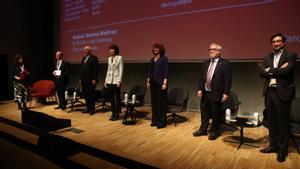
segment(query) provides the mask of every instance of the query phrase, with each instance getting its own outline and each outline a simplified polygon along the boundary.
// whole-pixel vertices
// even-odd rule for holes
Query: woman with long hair
[[[30,73],[29,72],[25,67],[24,63],[24,59],[23,55],[19,54],[18,53],[15,57],[14,66],[13,64],[11,75],[13,81],[14,89],[14,99],[18,106],[18,109],[22,110],[27,109],[26,103],[31,100],[30,93],[29,95],[28,89],[28,85],[29,77]]]

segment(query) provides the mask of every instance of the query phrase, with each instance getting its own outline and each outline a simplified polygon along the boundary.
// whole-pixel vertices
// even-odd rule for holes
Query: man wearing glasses
[[[212,43],[209,49],[209,53],[210,59],[206,60],[203,64],[198,84],[198,90],[197,94],[199,98],[201,98],[200,104],[201,116],[201,125],[199,130],[193,133],[194,137],[200,136],[207,135],[207,130],[209,122],[209,118],[212,117],[212,125],[211,132],[208,139],[211,140],[215,140],[221,133],[220,129],[221,127],[221,119],[222,115],[221,106],[222,102],[227,100],[230,92],[232,79],[232,72],[231,67],[229,62],[221,57],[222,46],[216,43]]]
[[[92,50],[90,46],[85,46],[83,49],[84,56],[83,57],[81,63],[81,71],[80,73],[82,90],[85,98],[87,108],[86,111],[81,112],[83,113],[88,113],[92,116],[95,112],[95,89],[98,77],[98,57],[92,54]]]
[[[284,162],[288,153],[288,127],[289,114],[291,106],[291,103],[295,96],[295,83],[294,78],[295,66],[297,54],[292,52],[285,49],[285,45],[286,39],[282,33],[278,33],[273,35],[272,35],[270,40],[273,50],[272,52],[267,55],[264,59],[263,67],[260,71],[260,76],[265,79],[263,94],[265,98],[265,106],[267,114],[268,119],[269,131],[270,143],[269,147],[259,150],[263,153],[277,153],[277,162]]]

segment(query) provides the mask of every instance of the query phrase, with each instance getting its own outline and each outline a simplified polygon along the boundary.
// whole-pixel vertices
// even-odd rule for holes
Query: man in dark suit
[[[194,137],[199,136],[207,135],[207,130],[209,123],[209,118],[212,117],[212,124],[211,133],[209,136],[209,140],[215,140],[220,134],[221,123],[222,117],[221,104],[228,99],[229,93],[230,93],[232,77],[232,73],[229,61],[225,60],[226,59],[221,58],[221,54],[222,46],[216,43],[212,43],[209,49],[209,53],[210,59],[206,60],[203,64],[202,69],[200,73],[200,78],[198,84],[198,90],[197,94],[201,99],[200,105],[201,113],[201,125],[199,130],[193,133]]]
[[[81,82],[83,94],[84,94],[87,108],[88,109],[82,113],[90,113],[90,115],[94,114],[95,106],[95,89],[97,81],[98,71],[98,58],[92,54],[91,47],[89,46],[85,46],[83,50],[84,52],[84,57],[82,58],[81,67]]]
[[[63,59],[63,52],[61,51],[57,51],[56,54],[56,60],[55,69],[53,72],[56,89],[59,101],[59,103],[58,107],[55,107],[55,109],[59,109],[59,108],[63,110],[67,108],[66,107],[67,102],[65,98],[65,96],[66,86],[68,82],[69,64],[64,60]]]
[[[265,106],[267,114],[269,127],[269,131],[270,143],[269,147],[259,150],[263,153],[270,153],[277,152],[277,162],[284,162],[288,152],[288,126],[289,114],[291,106],[291,103],[295,96],[295,86],[294,77],[295,65],[297,57],[297,54],[292,52],[285,49],[285,45],[286,39],[280,32],[271,36],[271,44],[274,52],[269,53],[264,59],[263,67],[260,71],[261,77],[265,79],[265,81],[263,93],[265,97]]]

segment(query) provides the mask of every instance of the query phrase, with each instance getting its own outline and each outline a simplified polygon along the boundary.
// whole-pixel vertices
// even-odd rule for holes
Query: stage
[[[181,112],[180,114],[191,121],[178,121],[176,128],[172,122],[165,128],[159,130],[154,127],[150,127],[151,119],[150,107],[146,107],[136,108],[140,111],[137,115],[137,123],[134,125],[126,125],[122,124],[122,120],[110,121],[111,112],[98,112],[93,115],[80,113],[80,106],[74,109],[58,110],[53,109],[58,105],[52,104],[48,105],[36,104],[34,100],[29,107],[33,111],[41,112],[53,117],[71,120],[71,127],[49,132],[52,136],[56,136],[77,142],[73,145],[80,145],[84,151],[79,151],[67,156],[66,159],[77,163],[83,168],[139,168],[136,166],[142,166],[146,168],[200,168],[229,169],[241,169],[245,168],[262,169],[270,168],[274,169],[285,168],[293,169],[300,168],[300,156],[292,145],[289,146],[289,154],[285,163],[278,163],[276,160],[276,154],[263,154],[259,152],[260,148],[267,146],[267,129],[262,126],[257,128],[245,128],[244,137],[249,138],[257,147],[242,145],[238,151],[237,148],[238,144],[226,142],[226,140],[232,140],[234,136],[239,137],[239,131],[225,125],[223,134],[216,141],[209,141],[207,136],[197,137],[193,137],[192,133],[198,129],[200,124],[200,113],[196,112]],[[31,145],[37,145],[39,141],[39,135],[23,130],[2,120],[0,124],[0,130],[2,134],[13,136]],[[0,118],[21,124],[22,120],[21,112],[13,101],[2,101],[0,104]]]

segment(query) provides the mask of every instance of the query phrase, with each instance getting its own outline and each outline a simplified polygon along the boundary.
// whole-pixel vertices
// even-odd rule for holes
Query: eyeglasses
[[[277,43],[275,42],[279,43],[284,41],[281,40],[276,40],[272,41],[272,43]]]
[[[208,49],[208,51],[219,51],[220,49],[215,48],[212,48]]]

